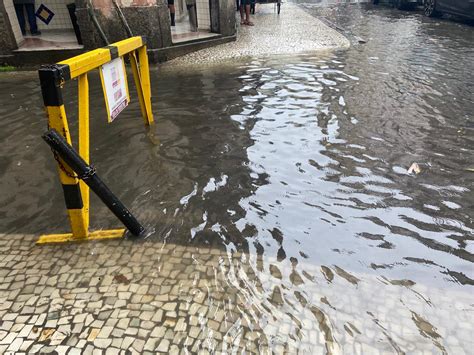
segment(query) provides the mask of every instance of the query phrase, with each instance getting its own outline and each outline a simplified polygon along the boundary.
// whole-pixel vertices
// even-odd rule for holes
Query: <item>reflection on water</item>
[[[106,182],[155,233],[137,248],[151,248],[163,242],[171,246],[182,245],[197,252],[190,263],[202,268],[200,277],[229,296],[229,304],[210,291],[203,302],[207,308],[217,304],[226,314],[222,329],[210,322],[218,313],[201,313],[200,329],[207,334],[218,329],[231,339],[227,346],[207,342],[209,349],[317,353],[404,353],[425,352],[462,354],[472,348],[473,281],[473,173],[466,169],[473,168],[474,56],[473,27],[424,19],[417,15],[352,7],[349,14],[338,9],[338,17],[350,30],[367,39],[368,43],[340,53],[255,60],[232,67],[178,72],[171,68],[153,73],[157,139],[150,140],[142,126],[136,101],[113,125],[106,126],[103,109],[94,112],[92,126],[92,159]],[[50,154],[38,137],[45,127],[36,80],[29,73],[2,76],[1,139],[2,232],[35,233],[66,229],[62,198]],[[99,202],[93,199],[93,228],[116,227],[117,223]],[[176,297],[186,300],[193,288],[205,288],[194,275],[184,274]],[[97,77],[91,80],[93,107],[103,107]],[[72,118],[76,103],[72,87],[66,103]],[[211,258],[198,252],[210,246],[216,251]],[[414,161],[420,166],[420,174],[407,173]],[[95,243],[79,247],[94,253]]]

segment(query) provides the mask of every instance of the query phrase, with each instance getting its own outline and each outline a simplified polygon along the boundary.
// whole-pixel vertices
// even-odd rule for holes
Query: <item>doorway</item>
[[[175,26],[171,26],[172,42],[176,44],[219,36],[217,33],[211,33],[211,21],[209,0],[195,0],[193,8],[186,5],[186,0],[174,0],[175,10]]]
[[[76,29],[73,24],[75,20],[75,7],[74,0],[43,0],[35,2],[34,9],[40,16],[35,16],[38,29],[40,35],[32,35],[26,10],[23,6],[23,12],[25,20],[25,34],[22,33],[14,5],[13,0],[4,0],[5,8],[9,18],[14,36],[18,47],[17,51],[31,51],[73,49],[79,49],[83,48],[81,43],[79,30],[76,23]]]

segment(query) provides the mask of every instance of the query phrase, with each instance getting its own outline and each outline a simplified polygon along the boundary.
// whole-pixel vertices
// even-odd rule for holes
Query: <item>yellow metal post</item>
[[[76,238],[83,238],[87,237],[88,231],[81,193],[79,185],[79,181],[75,176],[74,172],[59,158],[58,159],[59,175],[63,188],[70,222],[73,236]],[[58,106],[48,106],[47,109],[49,127],[55,129],[62,134],[68,143],[72,145],[64,105]]]
[[[78,107],[79,127],[79,154],[88,165],[90,159],[89,155],[90,149],[89,118],[89,86],[87,74],[81,74],[78,79],[78,87],[79,103]],[[80,184],[80,189],[83,201],[86,227],[88,230],[89,224],[89,218],[90,194],[89,187],[81,179]]]
[[[143,90],[143,86],[140,73],[137,57],[135,52],[131,52],[129,56],[136,88],[138,94],[140,107],[145,124],[148,124],[148,117],[149,117],[147,108],[146,101]]]
[[[140,74],[141,81],[143,90],[143,94],[146,108],[147,116],[147,121],[148,125],[152,124],[154,120],[152,111],[151,102],[151,88],[149,68],[148,58],[147,51],[147,47],[144,45],[138,49],[138,55]]]

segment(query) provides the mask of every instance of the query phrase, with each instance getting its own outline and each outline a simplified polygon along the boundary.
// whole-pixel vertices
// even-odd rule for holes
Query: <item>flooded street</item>
[[[156,128],[144,129],[135,90],[131,87],[132,104],[108,126],[99,76],[91,75],[91,160],[106,183],[150,231],[146,238],[62,245],[34,246],[39,234],[69,231],[64,201],[52,154],[40,137],[47,126],[36,72],[0,73],[0,189],[1,193],[0,218],[0,354],[30,324],[39,328],[26,347],[24,352],[114,348],[134,352],[206,353],[403,354],[469,354],[473,349],[474,283],[474,27],[460,22],[425,18],[419,13],[360,5],[329,7],[300,3],[310,14],[341,27],[353,45],[347,50],[265,58],[249,58],[207,67],[164,66],[151,71]],[[91,229],[114,228],[121,226],[97,198],[91,197]],[[75,138],[77,129],[77,91],[73,83],[66,87],[65,105]],[[21,313],[25,326],[14,328],[19,321],[12,315]],[[44,329],[55,329],[57,336],[43,337]],[[416,162],[420,173],[407,171]],[[107,328],[112,328],[104,338],[99,335]],[[84,322],[74,321],[84,313]]]

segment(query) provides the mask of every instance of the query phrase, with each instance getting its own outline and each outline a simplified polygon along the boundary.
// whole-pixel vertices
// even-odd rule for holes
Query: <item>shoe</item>
[[[35,31],[37,32],[33,32],[32,31],[31,36],[40,36],[41,35],[41,31]]]

